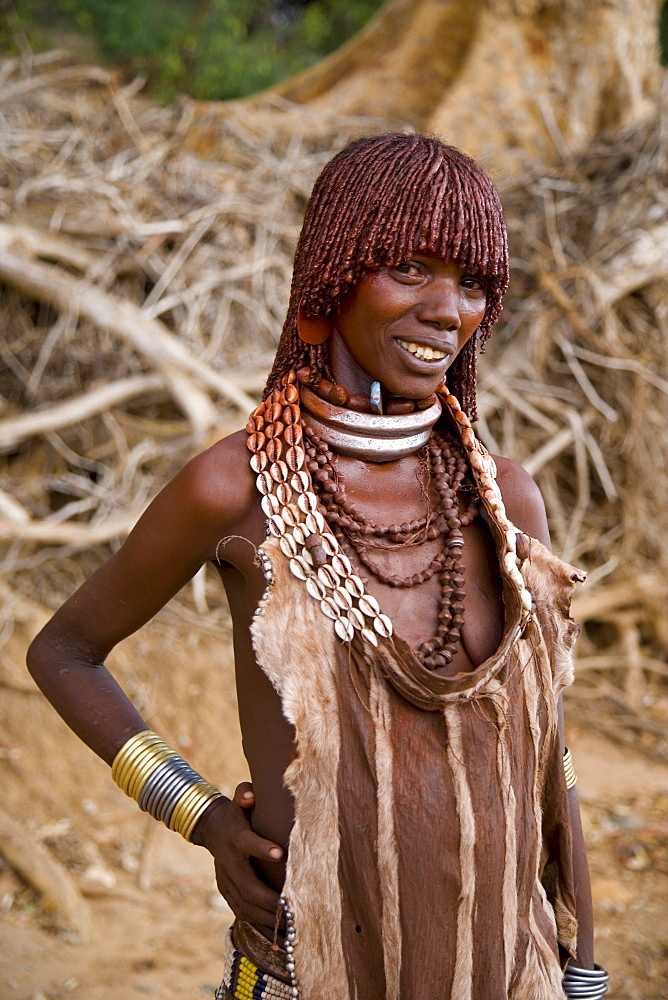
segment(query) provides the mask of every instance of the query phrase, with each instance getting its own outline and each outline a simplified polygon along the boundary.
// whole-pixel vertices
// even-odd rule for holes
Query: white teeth
[[[440,360],[447,356],[445,352],[439,351],[428,346],[423,346],[410,342],[408,342],[398,339],[399,344],[414,355],[424,360]]]

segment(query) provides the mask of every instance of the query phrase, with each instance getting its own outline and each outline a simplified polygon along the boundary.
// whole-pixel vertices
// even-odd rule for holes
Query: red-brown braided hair
[[[327,344],[315,347],[304,344],[297,335],[297,314],[300,304],[307,315],[330,315],[363,274],[405,261],[414,252],[427,251],[454,262],[484,280],[487,294],[486,312],[477,333],[458,356],[448,372],[448,385],[472,420],[476,418],[476,339],[484,346],[499,315],[508,282],[508,257],[506,228],[500,198],[490,179],[473,159],[434,138],[416,134],[388,133],[356,140],[339,152],[325,167],[314,185],[296,250],[289,307],[265,395],[278,386],[284,373],[308,364],[322,376],[332,379]]]

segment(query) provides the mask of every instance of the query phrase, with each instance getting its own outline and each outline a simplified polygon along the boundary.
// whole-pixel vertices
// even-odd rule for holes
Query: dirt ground
[[[78,943],[43,906],[40,896],[0,857],[0,1000],[50,1000],[54,998],[121,1000],[144,995],[170,1000],[212,996],[221,978],[223,941],[231,916],[215,887],[210,857],[142,814],[113,785],[104,766],[79,745],[25,677],[20,664],[27,636],[18,635],[0,657],[0,768],[4,810],[21,823],[28,841],[40,841],[65,867],[81,890],[93,922],[90,942]],[[597,959],[612,972],[614,1000],[657,1000],[668,997],[668,768],[588,731],[572,727],[567,734],[577,767],[596,909]],[[154,725],[227,792],[247,776],[236,722],[228,638],[176,638],[173,629],[158,622],[131,640],[115,657],[115,672]]]

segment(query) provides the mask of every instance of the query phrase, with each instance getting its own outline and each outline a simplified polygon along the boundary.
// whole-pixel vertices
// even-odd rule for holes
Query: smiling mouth
[[[422,360],[430,361],[437,360],[441,360],[449,356],[447,353],[428,346],[421,345],[413,342],[408,342],[401,339],[397,338],[397,342],[406,350],[413,355]]]

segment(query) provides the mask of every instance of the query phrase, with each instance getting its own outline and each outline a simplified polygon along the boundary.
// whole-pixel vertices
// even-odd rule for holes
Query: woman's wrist
[[[583,943],[578,943],[576,957],[567,963],[581,969],[594,970],[594,964],[593,945],[588,942]]]
[[[213,825],[217,826],[223,814],[227,809],[232,800],[222,795],[210,803],[197,821],[191,835],[190,839],[192,843],[205,848],[211,851]]]

